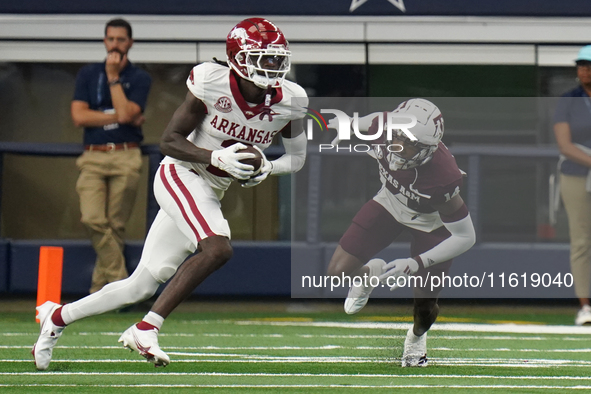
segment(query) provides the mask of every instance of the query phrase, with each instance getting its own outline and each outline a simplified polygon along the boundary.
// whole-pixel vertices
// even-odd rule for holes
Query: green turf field
[[[400,359],[405,333],[409,326],[410,306],[369,306],[358,315],[349,316],[341,312],[338,304],[274,303],[210,303],[186,306],[167,319],[160,336],[161,347],[170,355],[172,362],[168,367],[157,369],[136,354],[123,349],[117,342],[120,333],[145,313],[112,313],[80,321],[67,328],[54,351],[54,360],[47,371],[35,371],[30,350],[39,332],[32,313],[9,308],[2,310],[0,330],[0,393],[169,393],[188,392],[211,393],[347,393],[351,392],[402,393],[561,393],[566,391],[591,392],[591,327],[573,327],[574,308],[442,307],[441,318],[428,334],[429,368],[401,368]]]

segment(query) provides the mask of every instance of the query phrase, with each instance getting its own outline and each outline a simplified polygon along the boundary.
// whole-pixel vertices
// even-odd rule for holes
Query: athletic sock
[[[145,315],[142,321],[137,325],[138,329],[145,330],[145,329],[149,330],[155,327],[159,330],[160,330],[162,325],[164,321],[164,318],[157,314],[151,311],[146,315]],[[145,327],[143,323],[144,323],[151,326],[150,328],[143,328],[141,327]]]
[[[54,325],[62,327],[63,327],[67,326],[62,317],[62,310],[63,306],[60,306],[59,308],[55,310],[51,317],[51,319]]]

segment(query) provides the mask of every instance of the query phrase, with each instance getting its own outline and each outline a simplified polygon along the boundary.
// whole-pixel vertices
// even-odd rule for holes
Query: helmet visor
[[[408,160],[414,158],[422,151],[430,147],[417,141],[413,141],[408,138],[401,130],[394,130],[390,143],[393,144],[400,145],[402,148],[398,151],[392,153],[395,155],[403,159]]]
[[[236,59],[239,60],[239,65],[245,68],[247,74],[246,78],[252,81],[258,86],[267,86],[278,87],[282,85],[285,75],[290,71],[290,60],[291,52],[282,45],[268,45],[266,49],[253,49],[240,51]]]

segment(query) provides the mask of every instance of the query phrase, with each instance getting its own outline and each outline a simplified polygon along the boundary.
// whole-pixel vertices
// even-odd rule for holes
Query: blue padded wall
[[[8,291],[9,277],[9,257],[10,245],[9,240],[0,239],[0,293]]]
[[[83,240],[31,240],[29,241],[12,241],[11,248],[10,271],[9,291],[15,293],[35,293],[37,289],[39,250],[39,246],[60,246],[64,248],[64,254],[62,284],[62,294],[87,294],[89,288],[96,255],[89,241]],[[133,270],[139,261],[142,243],[132,243],[126,245],[126,256],[129,269]]]
[[[193,293],[202,296],[291,296],[293,286],[296,298],[317,298],[324,297],[345,298],[348,288],[340,288],[332,292],[325,287],[298,289],[302,275],[324,276],[328,262],[337,244],[291,244],[287,242],[234,242],[234,256],[229,262],[204,281]],[[507,276],[512,273],[519,275],[526,273],[529,278],[533,273],[546,274],[553,278],[558,274],[570,273],[568,244],[480,244],[455,259],[449,275],[485,278],[485,285],[478,288],[460,286],[445,289],[440,296],[446,298],[574,298],[573,287],[542,286],[534,287],[530,284],[524,288],[522,281],[518,286],[510,287]],[[0,282],[0,292],[25,293],[36,293],[39,247],[43,245],[64,247],[64,262],[62,286],[62,293],[81,295],[88,293],[95,258],[95,254],[89,242],[84,240],[68,241],[51,241],[36,240],[24,241],[0,242],[0,275],[5,275]],[[126,257],[130,274],[138,264],[142,248],[142,242],[131,242],[126,245]],[[408,244],[400,243],[389,246],[378,256],[388,260],[409,256]],[[391,292],[386,288],[378,288],[371,296],[389,298],[412,297],[412,289],[406,288]],[[505,286],[501,285],[499,277],[501,273],[506,273]],[[490,273],[495,278],[494,286],[490,286]],[[7,271],[9,280],[5,280]]]
[[[234,242],[234,256],[231,261],[208,277],[194,293],[203,295],[290,295],[290,243],[264,243]],[[32,240],[30,241],[13,241],[8,290],[13,293],[35,293],[37,289],[39,246],[64,246],[62,294],[88,294],[96,254],[87,240],[58,241]],[[132,272],[140,261],[143,242],[131,242],[126,244],[125,252],[128,270]]]

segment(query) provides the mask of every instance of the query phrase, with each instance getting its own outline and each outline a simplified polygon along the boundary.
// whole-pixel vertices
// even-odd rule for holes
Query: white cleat
[[[62,305],[49,301],[36,308],[37,312],[37,316],[40,322],[40,334],[37,341],[34,345],[31,353],[34,357],[36,368],[39,370],[46,370],[51,362],[53,349],[55,346],[65,327],[58,326],[53,323],[51,317],[54,311]]]
[[[344,309],[347,314],[354,314],[360,311],[367,303],[370,295],[375,287],[371,286],[372,278],[371,274],[373,270],[376,277],[383,273],[383,268],[386,264],[384,260],[380,259],[372,259],[365,265],[370,267],[370,276],[361,281],[361,286],[355,286],[353,283],[350,288],[344,304]],[[377,280],[373,280],[379,284]],[[367,286],[363,285],[367,284]]]
[[[137,351],[142,356],[146,358],[148,362],[154,363],[156,367],[169,365],[170,359],[168,355],[160,349],[158,342],[158,330],[155,328],[151,330],[139,330],[135,323],[123,333],[119,339],[118,342],[122,343],[124,347],[130,349],[130,351]]]
[[[418,337],[413,333],[413,327],[411,327],[407,333],[404,345],[404,352],[402,358],[402,367],[428,367],[427,350],[427,333],[425,332],[422,336]]]
[[[362,286],[357,287],[357,286],[352,285],[349,291],[346,299],[344,305],[344,309],[347,314],[354,314],[360,311],[367,303],[370,295],[374,288],[375,287],[370,286],[366,287]]]
[[[575,325],[580,326],[587,325],[591,325],[591,306],[587,305],[584,305],[578,312],[575,321]]]

